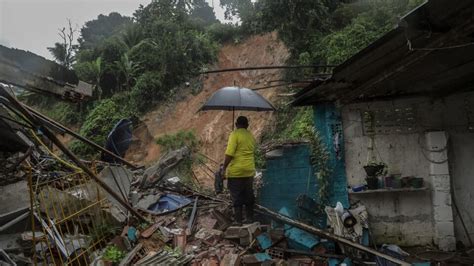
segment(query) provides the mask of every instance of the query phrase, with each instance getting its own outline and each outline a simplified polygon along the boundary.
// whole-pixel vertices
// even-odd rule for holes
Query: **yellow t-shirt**
[[[233,157],[233,158],[228,166],[226,175],[228,178],[251,177],[255,176],[255,164],[254,160],[255,140],[251,133],[246,129],[240,128],[235,130],[230,134],[227,147],[225,154]]]

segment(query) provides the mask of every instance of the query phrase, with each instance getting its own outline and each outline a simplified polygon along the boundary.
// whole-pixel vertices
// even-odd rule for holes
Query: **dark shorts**
[[[253,177],[248,177],[242,178],[228,178],[228,188],[230,192],[234,208],[235,207],[239,207],[244,205],[248,206],[252,206],[254,203],[253,181]]]

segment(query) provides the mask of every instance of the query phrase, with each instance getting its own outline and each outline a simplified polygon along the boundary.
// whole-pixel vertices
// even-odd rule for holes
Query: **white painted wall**
[[[425,131],[436,131],[441,130],[447,133],[449,142],[448,151],[450,171],[450,175],[453,181],[458,206],[472,237],[474,238],[474,192],[470,191],[474,189],[474,131],[468,131],[469,120],[467,114],[468,110],[474,111],[474,93],[464,93],[434,101],[426,98],[415,98],[390,101],[353,104],[342,107],[345,147],[346,171],[349,185],[364,184],[365,173],[362,167],[367,161],[367,149],[369,142],[368,137],[363,135],[360,111],[385,106],[401,106],[412,105],[416,107],[417,127],[414,133],[406,134],[376,135],[375,141],[378,154],[383,161],[388,164],[390,173],[399,173],[403,176],[412,176],[423,177],[427,185],[431,188],[430,163],[426,158],[427,152],[422,149],[426,144]],[[370,214],[372,229],[378,243],[393,243],[401,245],[428,245],[437,242],[431,189],[422,192],[373,194],[367,195],[351,195],[351,200],[361,200],[367,207]],[[459,215],[453,208],[455,234],[456,239],[468,244],[459,219]],[[474,126],[474,113],[472,118]]]

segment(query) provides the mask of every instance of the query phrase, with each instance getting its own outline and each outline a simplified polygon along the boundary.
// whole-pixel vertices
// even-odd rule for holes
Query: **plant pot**
[[[397,189],[401,188],[401,179],[399,177],[393,176],[392,183],[392,188]]]
[[[378,178],[371,177],[367,177],[369,178],[366,178],[367,183],[367,187],[369,190],[373,190],[378,189]]]
[[[385,165],[380,164],[378,165],[367,165],[363,167],[368,177],[375,177],[381,174],[382,174],[383,170],[385,167]]]
[[[404,188],[408,188],[412,186],[412,181],[413,177],[409,176],[401,178],[401,187]]]
[[[414,188],[422,188],[424,184],[424,179],[422,178],[412,178],[411,181],[411,186]]]
[[[393,186],[393,177],[391,176],[385,176],[385,187],[388,188],[392,188]]]

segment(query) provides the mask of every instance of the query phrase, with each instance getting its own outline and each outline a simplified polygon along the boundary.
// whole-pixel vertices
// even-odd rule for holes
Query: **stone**
[[[142,181],[140,186],[143,188],[149,187],[159,181],[163,177],[175,166],[182,160],[190,155],[190,151],[188,147],[183,147],[173,151],[171,151],[166,154],[160,159],[158,163],[149,168],[145,170]]]
[[[201,228],[200,227],[199,231],[193,236],[199,239],[204,239],[206,240],[215,236],[219,237],[223,235],[223,232],[218,230],[213,229]]]
[[[0,214],[4,214],[18,209],[25,208],[30,206],[30,202],[28,186],[26,181],[21,181],[16,183],[4,186],[0,186],[0,202],[2,202],[2,206],[1,209]]]

